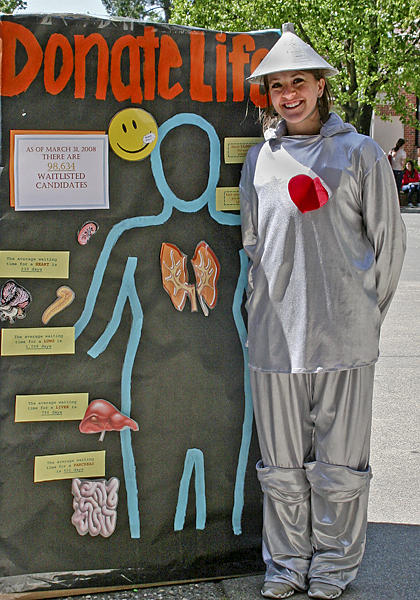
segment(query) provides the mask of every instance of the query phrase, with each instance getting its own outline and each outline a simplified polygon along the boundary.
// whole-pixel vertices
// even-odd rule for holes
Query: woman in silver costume
[[[250,261],[247,293],[249,362],[256,423],[262,458],[256,469],[264,494],[263,547],[266,575],[261,594],[268,598],[287,598],[295,592],[308,590],[309,597],[324,599],[337,598],[356,575],[364,551],[367,520],[368,489],[371,476],[369,457],[374,365],[378,357],[380,328],[397,286],[405,250],[405,236],[394,177],[387,156],[373,140],[356,132],[355,128],[330,111],[330,99],[326,79],[338,72],[296,35],[291,24],[285,24],[281,38],[249,78],[251,82],[265,85],[272,102],[265,121],[272,119],[270,112],[274,109],[274,127],[265,131],[266,141],[251,148],[244,164],[240,185],[243,244]]]

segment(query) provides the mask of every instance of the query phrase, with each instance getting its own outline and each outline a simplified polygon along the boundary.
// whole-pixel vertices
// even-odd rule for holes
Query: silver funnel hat
[[[262,84],[264,76],[273,73],[285,71],[300,70],[322,70],[325,77],[331,77],[337,75],[339,71],[326,62],[316,51],[297,36],[294,31],[294,27],[292,23],[287,23],[282,26],[282,34],[280,38],[247,80],[253,83],[258,83]]]

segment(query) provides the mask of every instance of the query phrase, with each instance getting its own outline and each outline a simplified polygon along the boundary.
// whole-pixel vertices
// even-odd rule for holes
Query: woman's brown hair
[[[405,143],[405,139],[401,138],[397,140],[397,142],[395,147],[392,150],[396,152],[401,148],[403,147]]]

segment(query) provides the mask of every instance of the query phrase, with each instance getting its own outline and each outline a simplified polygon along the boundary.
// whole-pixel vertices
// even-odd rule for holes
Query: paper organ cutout
[[[197,312],[197,300],[195,296],[195,289],[194,284],[188,284],[187,258],[185,254],[173,244],[168,244],[164,242],[160,251],[160,267],[162,271],[162,283],[173,304],[177,310],[182,311],[188,296],[191,303],[191,312]]]
[[[191,312],[197,312],[197,305],[194,284],[188,284],[188,273],[186,265],[186,255],[181,252],[175,245],[168,243],[163,243],[161,248],[160,259],[163,286],[165,290],[169,295],[173,304],[178,311],[182,311],[185,305],[187,296],[189,297],[191,304]]]
[[[308,175],[301,174],[295,176],[290,179],[288,186],[289,193],[292,200],[299,210],[300,212],[304,213],[316,210],[323,206],[328,201],[329,196],[319,177],[313,178]]]
[[[102,535],[104,537],[109,537],[115,530],[117,518],[118,493],[120,482],[115,476],[107,480],[90,480],[72,479],[73,506],[74,512],[71,519],[72,524],[76,527],[77,532],[82,536],[88,533],[92,536]]]
[[[25,308],[29,305],[32,300],[31,294],[23,287],[19,285],[13,280],[8,280],[3,286],[1,291],[0,308],[0,317],[1,321],[9,320],[9,323],[14,323],[16,319],[22,319],[26,317]]]
[[[56,292],[57,300],[50,305],[44,312],[42,316],[42,322],[45,326],[49,322],[51,318],[69,306],[73,301],[75,297],[75,293],[69,287],[65,286],[61,286]]]
[[[120,431],[125,428],[129,428],[134,431],[138,431],[139,427],[136,421],[124,415],[111,403],[103,399],[96,399],[90,403],[79,426],[80,432],[88,434],[101,433],[99,441],[103,441],[106,431]]]
[[[81,245],[86,245],[92,236],[97,232],[99,228],[98,224],[92,221],[93,222],[85,222],[79,230],[77,237],[78,243]]]
[[[188,296],[190,300],[192,313],[197,310],[196,292],[205,317],[209,314],[208,308],[214,308],[217,301],[217,282],[220,272],[220,264],[215,254],[205,241],[201,241],[196,247],[192,263],[196,280],[196,286],[188,283],[188,274],[186,262],[187,258],[175,245],[168,243],[163,243],[161,248],[160,259],[163,287],[170,297],[173,304],[177,310],[183,311]]]
[[[217,282],[220,271],[220,266],[216,256],[206,242],[202,241],[196,246],[194,256],[191,262],[193,266],[196,279],[196,290],[205,316],[208,316],[208,307],[212,309],[216,305],[217,299]]]

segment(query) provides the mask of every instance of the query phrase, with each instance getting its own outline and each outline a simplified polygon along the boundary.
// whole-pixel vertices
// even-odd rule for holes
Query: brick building
[[[405,150],[408,158],[416,162],[419,160],[420,134],[414,127],[403,124],[391,105],[384,104],[378,113],[374,114],[372,121],[371,135],[387,153],[395,144],[399,137],[406,140]],[[407,101],[415,107],[416,116],[419,120],[420,114],[419,98],[414,94],[407,94]],[[386,121],[380,120],[381,115],[387,115],[392,120]]]

